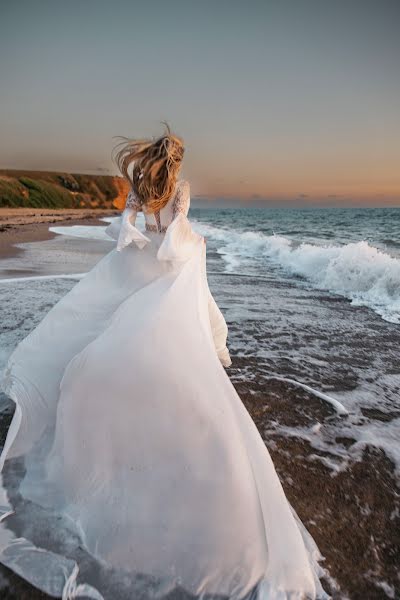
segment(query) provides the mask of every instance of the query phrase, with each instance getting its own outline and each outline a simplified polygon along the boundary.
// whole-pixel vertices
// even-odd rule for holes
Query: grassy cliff
[[[54,208],[110,208],[119,207],[124,200],[128,190],[128,186],[125,180],[120,177],[101,175],[74,174],[57,172],[23,171],[15,170],[0,170],[0,207]]]

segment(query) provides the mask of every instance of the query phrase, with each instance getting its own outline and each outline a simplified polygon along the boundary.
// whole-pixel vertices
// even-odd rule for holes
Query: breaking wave
[[[260,268],[269,268],[266,260],[278,264],[289,274],[303,277],[318,288],[347,297],[354,305],[371,307],[385,320],[395,323],[400,323],[400,260],[395,258],[364,241],[355,242],[344,245],[320,245],[308,243],[298,243],[279,235],[268,236],[260,232],[247,232],[224,229],[196,222],[196,227],[203,235],[217,242],[217,250],[225,262],[227,271],[234,271],[254,260]]]

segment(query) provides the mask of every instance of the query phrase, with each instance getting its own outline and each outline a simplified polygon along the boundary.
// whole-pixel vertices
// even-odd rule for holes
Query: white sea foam
[[[104,241],[113,242],[115,241],[105,233],[106,226],[92,225],[72,225],[68,226],[55,226],[49,227],[49,231],[61,235],[71,237],[76,237],[86,239]],[[144,224],[144,218],[143,214],[138,214],[136,224],[139,228],[143,228]],[[102,217],[100,220],[108,224],[120,218],[118,217]]]
[[[81,279],[86,273],[74,273],[72,274],[62,274],[50,275],[28,276],[24,277],[4,278],[0,278],[0,284],[13,284],[17,282],[39,281],[43,280],[66,279]]]
[[[319,245],[307,243],[296,244],[294,241],[279,235],[268,236],[260,232],[246,232],[209,226],[198,222],[195,227],[204,235],[217,243],[218,251],[226,263],[226,271],[237,271],[241,265],[245,266],[249,261],[256,261],[261,269],[269,268],[266,261],[271,261],[283,267],[287,273],[303,277],[314,284],[318,288],[342,295],[350,299],[354,305],[371,307],[385,320],[395,323],[400,323],[400,260],[395,258],[364,241],[342,245]]]
[[[300,387],[305,390],[328,403],[332,405],[336,412],[341,415],[347,415],[348,411],[343,404],[334,398],[311,387],[307,385],[292,379],[288,378],[275,376],[267,377],[265,379],[272,379],[280,381],[289,383],[295,386]]]
[[[391,422],[369,421],[361,422],[358,415],[350,414],[347,420],[341,420],[339,427],[337,423],[328,421],[323,424],[318,422],[312,425],[302,425],[291,426],[279,425],[278,432],[281,436],[300,438],[308,442],[317,453],[310,455],[309,460],[321,462],[332,471],[332,474],[337,474],[347,469],[351,464],[362,459],[365,448],[370,447],[380,448],[393,463],[396,477],[400,482],[400,448],[398,443],[400,427],[400,419],[395,419]],[[354,442],[348,449],[337,443],[337,436],[348,439]],[[272,434],[276,431],[273,426],[266,434]]]
[[[309,244],[302,244],[296,248],[292,247],[284,237],[280,245],[278,237],[272,253],[281,264],[295,274],[305,277],[314,283],[317,287],[338,293],[351,299],[353,304],[368,306],[374,309],[385,319],[400,324],[400,261],[394,258],[363,241],[342,246],[317,246]]]
[[[86,226],[75,225],[71,226],[57,226],[49,227],[49,231],[61,235],[72,237],[76,237],[80,238],[96,240],[107,241],[111,242],[112,240],[105,232],[106,227],[100,226]]]

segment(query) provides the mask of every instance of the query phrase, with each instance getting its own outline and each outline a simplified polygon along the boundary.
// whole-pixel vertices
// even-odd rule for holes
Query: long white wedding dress
[[[146,234],[134,227],[138,204],[132,191],[121,219],[106,229],[118,244],[54,306],[40,324],[16,348],[8,362],[1,387],[17,405],[1,457],[3,472],[0,543],[0,561],[42,590],[64,598],[175,598],[197,597],[283,599],[326,597],[319,582],[318,550],[287,501],[265,445],[223,368],[231,363],[226,345],[227,327],[207,285],[204,239],[193,231],[187,217],[190,199],[188,183],[179,181],[173,198],[158,214],[145,214]]]

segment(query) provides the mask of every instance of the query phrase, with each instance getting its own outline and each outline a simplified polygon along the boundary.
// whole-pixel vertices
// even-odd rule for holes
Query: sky
[[[176,133],[184,138],[186,147],[183,175],[190,179],[193,196],[270,204],[400,206],[400,0],[141,0],[79,0],[0,1],[0,167],[96,173],[117,173],[110,156],[117,136],[154,137],[164,131],[161,122],[166,119]]]

